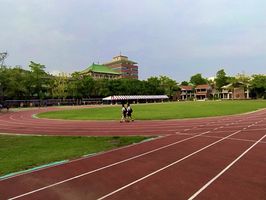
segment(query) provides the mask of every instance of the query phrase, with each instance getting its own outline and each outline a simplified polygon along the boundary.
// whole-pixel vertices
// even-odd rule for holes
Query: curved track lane
[[[158,120],[152,121],[136,121],[132,123],[120,123],[117,121],[100,121],[64,120],[42,119],[34,118],[33,116],[39,113],[55,110],[59,110],[56,108],[43,108],[39,109],[33,109],[22,111],[5,113],[0,116],[0,133],[34,134],[45,135],[85,135],[89,136],[96,135],[135,135],[163,135],[175,133],[179,131],[184,132],[193,131],[199,132],[205,129],[205,125],[225,121],[236,120],[242,117],[242,115],[229,116],[197,119],[179,120],[166,120],[162,121]],[[252,113],[244,115],[247,116],[252,115]]]
[[[95,156],[74,160],[64,164],[39,170],[0,180],[0,199],[128,199],[150,199],[154,200],[167,199],[265,199],[266,193],[265,189],[266,185],[266,159],[265,155],[266,147],[266,109],[247,114],[199,119],[155,121],[137,121],[133,123],[120,123],[116,121],[97,122],[89,121],[74,121],[41,119],[31,118],[34,114],[53,109],[49,108],[16,112],[0,115],[0,132],[7,133],[53,135],[162,135],[157,139],[106,152]]]

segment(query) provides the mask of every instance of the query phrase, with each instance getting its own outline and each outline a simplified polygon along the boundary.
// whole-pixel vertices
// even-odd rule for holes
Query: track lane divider
[[[239,130],[225,137],[210,144],[188,155],[170,164],[155,171],[145,176],[130,183],[116,190],[101,197],[96,200],[102,200],[116,193],[133,185],[141,181],[166,169],[186,159],[214,145],[236,134],[242,131],[240,130]]]
[[[52,187],[68,182],[79,178],[96,172],[112,167],[123,163],[140,157],[147,155],[160,150],[167,148],[176,144],[181,143],[194,138],[199,137],[202,135],[209,133],[211,131],[208,131],[201,133],[185,139],[169,144],[165,146],[160,147],[144,153],[137,155],[121,161],[108,165],[94,170],[81,174],[68,179],[63,180],[47,186],[34,190],[20,195],[10,198],[9,199],[9,200],[18,199],[18,198],[26,196]]]
[[[266,138],[266,134],[262,137],[256,142],[246,150],[232,162],[219,173],[216,176],[203,186],[195,193],[187,200],[192,200],[196,197],[210,185],[217,179],[222,175],[230,168],[239,160],[254,147],[265,138]]]

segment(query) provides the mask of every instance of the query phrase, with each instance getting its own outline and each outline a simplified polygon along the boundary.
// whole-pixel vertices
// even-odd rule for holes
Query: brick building
[[[181,85],[180,88],[181,89],[180,98],[182,100],[190,100],[194,98],[194,96],[193,87],[191,86],[185,86]]]
[[[250,93],[249,89],[245,86],[245,84],[239,82],[234,84],[229,84],[225,86],[222,87],[222,91],[220,95],[220,98],[223,99],[250,99],[249,93]]]
[[[102,64],[106,66],[107,66],[113,70],[116,71],[121,74],[121,78],[136,79],[138,79],[138,69],[137,62],[129,60],[127,56],[120,55],[118,56],[113,57],[112,61]]]
[[[196,100],[205,100],[209,98],[210,98],[212,88],[207,84],[202,84],[204,85],[197,85],[195,88],[195,96]]]

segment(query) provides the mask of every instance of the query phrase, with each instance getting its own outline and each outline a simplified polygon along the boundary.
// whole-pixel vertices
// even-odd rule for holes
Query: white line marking
[[[257,141],[255,140],[246,139],[234,138],[227,138],[227,140],[233,140],[246,142],[250,142],[254,143]],[[203,135],[202,137],[213,138],[219,138],[219,139],[224,137],[216,136]],[[266,142],[261,141],[260,143],[266,143]]]
[[[109,168],[122,163],[138,158],[142,156],[147,155],[160,150],[174,145],[191,139],[198,137],[202,135],[210,132],[211,131],[207,131],[200,134],[181,140],[159,148],[146,152],[142,154],[137,155],[121,161],[108,165],[94,170],[81,174],[68,179],[62,180],[64,181],[57,182],[53,184],[37,189],[20,195],[10,198],[10,200],[16,199],[21,197],[29,195],[46,189],[49,188],[59,185],[63,183],[68,182],[81,177],[94,173],[101,170]]]
[[[190,197],[188,200],[191,200],[198,196],[203,190],[204,190],[213,182],[218,178],[225,172],[240,159],[247,153],[256,145],[266,137],[266,135],[265,135],[262,137],[255,143],[246,150],[236,159],[232,162],[218,174],[206,184]]]
[[[101,200],[106,198],[124,189],[141,181],[147,178],[164,170],[186,159],[208,148],[228,138],[229,137],[238,133],[242,131],[240,130],[238,131],[237,131],[232,134],[221,139],[206,146],[184,157],[170,164],[155,171],[145,176],[130,183],[120,188],[97,199],[97,200]]]

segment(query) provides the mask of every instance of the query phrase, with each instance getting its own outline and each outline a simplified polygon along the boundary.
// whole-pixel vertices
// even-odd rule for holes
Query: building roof
[[[112,61],[111,61],[104,63],[106,65],[118,63],[125,62],[133,64],[137,64],[137,62],[129,60],[127,56],[119,55],[114,57],[113,57]]]
[[[121,73],[115,71],[108,67],[104,65],[94,64],[94,63],[86,69],[80,72],[80,73],[85,74],[83,73],[94,72],[98,73],[113,74],[120,75]]]
[[[242,82],[240,81],[239,81],[235,83],[231,83],[222,87],[222,89],[227,89],[241,87],[242,85],[242,87],[246,85]]]
[[[181,86],[183,85],[180,86],[181,90],[192,90],[193,88],[194,87],[187,85],[189,86]]]
[[[208,84],[205,84],[201,85],[197,85],[195,89],[210,89],[210,86]]]

